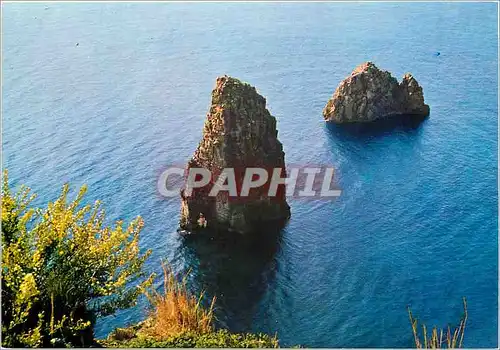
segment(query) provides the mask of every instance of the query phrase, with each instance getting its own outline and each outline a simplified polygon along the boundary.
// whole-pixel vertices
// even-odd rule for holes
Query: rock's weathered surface
[[[405,74],[401,83],[388,72],[380,70],[371,62],[366,62],[355,68],[351,75],[342,81],[337,88],[333,96],[328,102],[323,111],[325,120],[337,123],[368,122],[397,115],[415,115],[424,117],[429,115],[430,109],[424,102],[423,91],[417,82],[410,73]]]
[[[235,168],[237,185],[242,183],[244,172],[248,167],[275,168],[282,168],[282,177],[286,176],[284,156],[282,145],[277,138],[276,120],[266,108],[266,99],[258,94],[255,88],[234,78],[226,76],[217,78],[215,87],[212,93],[211,106],[204,125],[202,140],[188,164],[188,168],[205,168],[213,173],[213,182],[223,168]],[[286,201],[284,187],[280,187],[276,196],[268,198],[266,185],[252,190],[248,198],[230,198],[228,191],[220,192],[215,198],[208,195],[212,184],[193,191],[192,196],[186,196],[185,191],[181,191],[182,202],[180,227],[190,230],[196,229],[199,225],[200,214],[202,214],[209,228],[223,229],[243,233],[257,230],[268,222],[284,222],[290,217],[290,209]]]

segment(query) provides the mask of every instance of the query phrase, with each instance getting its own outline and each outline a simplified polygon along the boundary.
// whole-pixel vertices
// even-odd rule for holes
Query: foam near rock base
[[[389,72],[380,70],[371,62],[365,62],[354,69],[350,76],[343,80],[339,85],[323,110],[323,115],[326,121],[338,123],[368,122],[396,115],[409,115],[428,116],[430,111],[429,106],[424,103],[423,91],[414,77],[410,73],[405,74],[400,84]]]

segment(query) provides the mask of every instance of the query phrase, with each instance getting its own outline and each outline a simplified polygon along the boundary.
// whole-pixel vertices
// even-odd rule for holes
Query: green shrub
[[[240,333],[231,333],[226,330],[220,330],[212,332],[201,334],[191,332],[187,332],[168,337],[160,340],[139,333],[135,338],[123,340],[116,340],[112,335],[107,339],[99,342],[103,347],[131,348],[228,348],[277,348],[279,344],[277,339],[268,335],[262,334]]]
[[[113,314],[116,310],[132,306],[144,288],[151,284],[153,276],[143,279],[142,266],[150,251],[140,255],[138,244],[139,234],[144,224],[139,217],[124,228],[122,222],[118,222],[112,227],[104,226],[105,214],[99,203],[80,207],[86,188],[82,187],[74,201],[68,203],[69,186],[65,185],[59,198],[44,209],[29,208],[34,197],[25,186],[14,196],[9,190],[7,172],[3,173],[2,206],[2,347],[90,346],[93,342],[93,327],[97,317]]]

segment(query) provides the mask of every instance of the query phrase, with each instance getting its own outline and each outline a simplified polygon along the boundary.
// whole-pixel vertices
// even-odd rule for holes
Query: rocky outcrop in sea
[[[409,73],[404,75],[400,84],[389,72],[378,69],[372,62],[367,62],[360,65],[345,79],[339,85],[323,110],[323,115],[326,121],[338,123],[370,122],[379,119],[400,115],[413,115],[423,117],[428,116],[430,111],[429,106],[424,103],[423,91],[414,77]]]
[[[286,201],[284,186],[279,186],[276,196],[268,197],[268,186],[264,185],[251,190],[248,197],[231,196],[227,191],[221,191],[214,197],[208,194],[223,168],[235,168],[236,183],[241,186],[246,168],[258,167],[266,169],[281,168],[281,178],[286,176],[283,147],[277,137],[276,120],[266,108],[266,99],[258,93],[254,87],[228,76],[218,77],[212,95],[211,105],[204,124],[202,139],[187,166],[187,170],[194,168],[205,168],[212,172],[212,182],[203,188],[195,188],[189,197],[185,190],[181,190],[181,227],[190,231],[202,227],[220,229],[243,233],[259,230],[263,224],[284,222],[290,217],[290,209]]]

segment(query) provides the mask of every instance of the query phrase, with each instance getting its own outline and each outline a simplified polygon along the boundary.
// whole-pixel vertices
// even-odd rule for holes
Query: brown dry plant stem
[[[423,337],[423,342],[421,339],[418,330],[418,324],[417,319],[413,317],[413,315],[409,307],[408,308],[409,319],[411,324],[416,348],[433,349],[447,348],[452,349],[462,347],[465,329],[468,315],[466,298],[463,296],[463,303],[464,313],[460,321],[459,326],[452,331],[449,324],[446,330],[435,327],[432,330],[430,336],[428,336],[425,324],[422,325]],[[446,339],[443,339],[444,332],[446,335]]]
[[[204,293],[200,293],[199,297],[195,297],[188,292],[186,285],[187,273],[180,282],[176,279],[171,266],[167,263],[162,262],[162,268],[164,273],[163,290],[163,295],[154,289],[144,292],[152,307],[151,313],[144,331],[149,335],[159,339],[187,332],[202,334],[213,331],[215,296],[213,297],[209,308],[204,308],[202,304]]]

